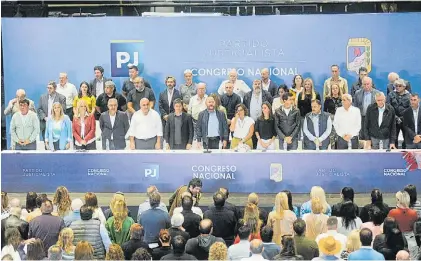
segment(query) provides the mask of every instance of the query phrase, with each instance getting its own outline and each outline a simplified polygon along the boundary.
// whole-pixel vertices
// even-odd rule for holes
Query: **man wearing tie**
[[[164,129],[165,128],[165,124],[168,118],[170,113],[174,112],[173,103],[174,99],[181,99],[181,97],[179,91],[174,88],[176,85],[176,81],[174,77],[170,76],[168,76],[165,81],[165,83],[167,87],[167,89],[160,93],[159,100],[159,111],[160,111],[163,128]]]
[[[419,103],[420,103],[419,94],[411,94],[410,101],[410,107],[405,110],[403,114],[403,124],[405,131],[404,139],[406,144],[406,149],[421,149],[421,113]]]
[[[125,136],[129,128],[129,123],[127,114],[123,112],[117,110],[118,104],[117,99],[113,98],[108,100],[108,111],[103,112],[99,118],[99,122],[101,130],[102,142],[102,148],[107,149],[107,145],[106,141],[108,140],[109,144],[109,149],[114,150],[124,150],[126,146],[126,141]]]

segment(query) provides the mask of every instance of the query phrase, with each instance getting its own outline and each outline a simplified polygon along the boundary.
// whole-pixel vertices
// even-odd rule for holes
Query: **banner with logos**
[[[79,87],[80,82],[94,79],[94,66],[101,65],[105,70],[104,76],[111,77],[120,91],[124,80],[128,77],[128,64],[137,64],[141,74],[151,83],[156,96],[165,89],[164,78],[170,75],[177,77],[177,85],[183,83],[183,70],[192,69],[194,82],[207,82],[207,93],[215,92],[223,80],[228,79],[229,68],[236,68],[241,79],[251,86],[254,79],[260,78],[260,69],[267,67],[270,71],[270,78],[278,85],[284,83],[290,88],[294,74],[300,74],[313,79],[317,91],[321,92],[325,80],[331,75],[330,66],[336,64],[340,66],[340,75],[348,80],[349,88],[357,79],[357,71],[362,66],[366,66],[378,89],[385,91],[388,82],[387,75],[393,70],[403,78],[411,82],[414,90],[418,91],[421,84],[421,49],[418,45],[421,41],[421,28],[421,13],[390,13],[384,14],[289,15],[275,16],[219,17],[108,17],[86,18],[2,18],[3,65],[6,103],[14,97],[17,89],[24,88],[28,97],[38,105],[40,96],[45,93],[48,80],[58,80],[59,72],[67,72],[69,81]]]
[[[119,191],[128,192],[145,192],[148,185],[156,185],[161,192],[172,192],[196,176],[203,180],[203,192],[214,192],[220,187],[227,187],[231,192],[246,193],[254,192],[261,193],[276,193],[287,188],[294,193],[308,193],[313,185],[321,186],[329,193],[339,193],[343,186],[352,186],[356,193],[369,193],[374,187],[379,188],[384,192],[393,193],[412,183],[421,188],[421,152],[371,152],[367,153],[351,152],[312,153],[305,152],[287,153],[275,152],[223,153],[215,151],[211,153],[194,152],[190,153],[138,153],[134,152],[110,153],[105,152],[73,153],[1,153],[2,190],[9,192],[54,192],[58,186],[64,185],[72,192],[114,192]]]

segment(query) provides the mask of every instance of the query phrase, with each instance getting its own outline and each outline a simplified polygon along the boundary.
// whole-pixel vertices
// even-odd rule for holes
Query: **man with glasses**
[[[15,113],[12,118],[10,130],[12,139],[12,148],[19,150],[36,150],[36,140],[39,135],[39,121],[36,113],[29,110],[30,103],[28,99],[24,99],[19,101],[20,112]]]
[[[331,68],[331,74],[332,76],[327,79],[324,83],[323,92],[323,99],[324,101],[326,96],[330,95],[331,92],[330,89],[334,82],[338,85],[341,90],[342,95],[343,94],[348,93],[348,84],[346,79],[341,77],[340,74],[340,70],[338,65],[332,65]]]
[[[140,100],[144,98],[146,98],[149,100],[149,104],[150,108],[153,108],[156,100],[155,97],[153,90],[145,87],[144,81],[143,77],[142,77],[137,76],[133,81],[134,86],[135,88],[130,91],[127,96],[127,102],[128,112],[132,113],[132,114],[139,110],[140,110]]]
[[[43,140],[44,140],[45,133],[46,123],[52,112],[53,104],[57,102],[61,104],[62,108],[66,108],[66,97],[63,95],[56,92],[57,85],[54,81],[50,81],[47,86],[47,93],[41,96],[39,103],[39,107],[37,111],[38,117],[40,121],[40,129]]]
[[[20,111],[20,107],[19,102],[25,99],[29,101],[29,110],[35,112],[34,102],[26,97],[26,95],[25,90],[21,89],[18,89],[16,92],[16,97],[10,100],[8,104],[8,105],[4,111],[4,115],[8,115],[11,114],[12,118],[15,113]]]
[[[406,84],[403,79],[399,79],[394,82],[395,90],[389,93],[387,97],[387,103],[391,105],[394,109],[396,116],[396,137],[395,145],[397,149],[399,143],[398,139],[401,129],[404,137],[405,137],[405,130],[403,124],[403,117],[404,111],[410,107],[410,93],[406,89]],[[402,149],[406,148],[405,140],[402,144]]]

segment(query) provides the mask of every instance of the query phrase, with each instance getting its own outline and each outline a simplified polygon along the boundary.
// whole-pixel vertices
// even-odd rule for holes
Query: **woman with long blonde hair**
[[[349,254],[360,249],[362,244],[361,245],[360,236],[360,230],[356,229],[356,230],[351,231],[347,238],[346,245],[347,246],[343,246],[344,249],[346,249],[342,252],[340,257],[344,260],[347,260]]]
[[[302,218],[305,221],[306,225],[306,237],[312,240],[315,240],[317,236],[323,233],[327,233],[327,221],[329,217],[328,215],[323,214],[323,206],[319,198],[316,197],[311,200],[312,212],[310,213],[304,214]]]
[[[109,208],[104,211],[103,213],[106,220],[113,216],[112,207],[117,200],[122,200],[126,202],[124,194],[121,192],[116,192],[113,196],[110,202]],[[131,217],[132,217],[130,210],[128,212],[128,216]]]
[[[71,201],[69,193],[66,187],[62,186],[59,186],[56,190],[53,200],[53,203],[57,209],[58,216],[63,217],[70,213],[71,211]]]
[[[73,119],[72,126],[73,135],[75,139],[75,148],[79,150],[83,149],[86,150],[96,150],[96,140],[95,136],[96,126],[95,118],[94,114],[89,114],[87,108],[87,104],[85,100],[78,100],[76,111],[77,113]]]
[[[110,238],[112,242],[117,244],[121,245],[129,240],[130,240],[130,227],[134,222],[132,218],[128,216],[128,210],[126,204],[124,200],[118,199],[111,205],[111,209],[113,216],[108,219],[106,223],[106,227],[109,233]]]
[[[331,208],[329,204],[327,203],[326,198],[325,191],[319,186],[313,186],[310,193],[310,200],[302,204],[300,211],[300,216],[302,217],[307,213],[311,213],[312,211],[311,204],[311,200],[314,198],[318,198],[323,207],[322,212],[323,213],[329,216],[331,215]]]
[[[254,204],[252,203],[247,203],[247,204],[244,209],[244,217],[240,221],[241,224],[250,227],[251,231],[250,238],[249,236],[249,241],[253,240],[254,239],[261,239],[260,234],[260,229],[263,223],[260,218],[259,208]],[[238,235],[235,239],[234,244],[240,243],[240,239]]]
[[[297,218],[294,212],[290,210],[288,202],[288,198],[287,193],[281,192],[276,195],[275,202],[275,210],[269,213],[267,225],[273,229],[273,237],[272,241],[278,245],[281,243],[281,239],[283,235],[294,235],[293,228],[293,223]]]
[[[73,243],[74,238],[74,234],[72,229],[70,228],[63,228],[60,233],[58,240],[56,244],[61,247],[62,251],[62,256],[63,260],[72,260],[74,259],[74,255],[75,247]]]
[[[304,81],[304,88],[302,92],[298,94],[297,103],[298,101],[297,106],[300,111],[301,115],[301,117],[305,117],[306,115],[312,111],[311,106],[311,102],[316,99],[320,101],[321,100],[320,95],[319,93],[315,91],[314,83],[313,83],[312,79],[308,78],[307,77]]]
[[[47,150],[55,151],[58,150],[70,150],[70,145],[73,140],[72,129],[72,124],[69,117],[66,115],[64,113],[62,105],[58,102],[54,102],[52,106],[51,113],[51,117],[47,120],[45,132],[45,145]]]

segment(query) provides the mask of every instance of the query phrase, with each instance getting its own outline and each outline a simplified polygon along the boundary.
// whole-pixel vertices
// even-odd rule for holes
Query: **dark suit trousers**
[[[343,150],[348,149],[348,142],[343,139],[342,137],[338,136],[337,143],[336,143],[338,151],[339,150]],[[352,149],[358,149],[359,147],[359,140],[357,136],[353,136],[355,137],[352,137],[351,142]]]
[[[173,147],[169,148],[172,150],[185,150],[187,145],[181,144],[174,144]]]
[[[71,122],[73,119],[73,107],[66,109],[64,112],[70,119]]]
[[[396,148],[398,148],[399,140],[398,141],[400,131],[402,131],[403,137],[405,137],[405,130],[403,124],[403,122],[399,123],[396,123],[396,137],[395,144]],[[402,143],[402,149],[405,149],[406,148],[406,144],[404,140]]]
[[[91,143],[86,145],[79,146],[75,145],[75,148],[78,150],[96,150],[96,143],[95,141]]]
[[[203,142],[203,145],[204,149],[219,149],[219,145],[220,139],[219,137],[209,137],[207,141],[208,142]]]
[[[362,140],[369,140],[369,138],[368,137],[364,137],[364,131],[363,131],[365,128],[365,116],[361,116],[361,123],[360,138]]]

